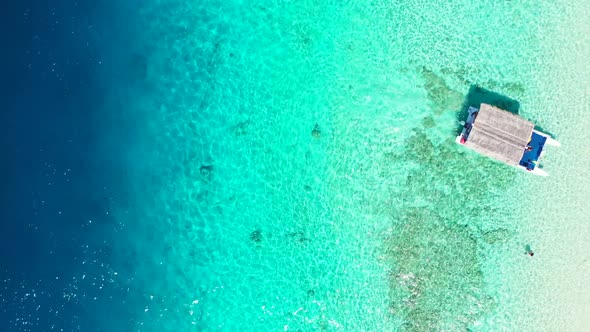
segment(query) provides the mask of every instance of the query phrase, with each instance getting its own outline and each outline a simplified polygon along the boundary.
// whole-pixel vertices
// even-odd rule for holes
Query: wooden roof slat
[[[465,144],[468,147],[478,152],[511,165],[518,165],[531,136],[534,128],[534,124],[513,114],[487,104],[482,103],[468,138]]]

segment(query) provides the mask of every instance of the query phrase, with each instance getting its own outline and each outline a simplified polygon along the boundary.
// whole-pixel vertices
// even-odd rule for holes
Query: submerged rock
[[[256,243],[260,243],[262,241],[263,237],[263,236],[260,230],[254,230],[254,231],[250,233],[250,240]]]
[[[483,233],[483,238],[486,243],[490,244],[494,244],[499,242],[503,242],[511,238],[512,236],[513,235],[511,231],[504,229],[495,229],[497,230],[487,231]]]
[[[306,237],[305,233],[302,231],[295,231],[297,232],[292,232],[287,234],[287,236],[297,243],[301,244],[305,244],[306,242],[310,240],[310,239]]]
[[[433,104],[435,112],[439,114],[444,111],[451,110],[456,110],[460,108],[464,98],[460,92],[454,90],[448,85],[444,79],[425,67],[422,66],[421,73],[425,82],[424,87],[427,93],[427,97]]]
[[[210,181],[213,174],[213,165],[202,165],[200,168],[200,173],[202,178],[207,181]]]
[[[434,118],[432,116],[428,116],[423,119],[422,124],[424,127],[425,128],[429,129],[435,127],[436,125]]]
[[[234,126],[233,131],[234,135],[239,136],[246,135],[248,131],[248,128],[250,125],[251,124],[249,118],[248,120],[242,121],[238,123],[238,124]]]
[[[316,138],[320,138],[321,134],[321,131],[318,124],[315,124],[315,125],[311,133],[312,133],[312,136]]]
[[[392,261],[394,268],[390,276],[390,283],[392,298],[391,311],[409,323],[407,331],[463,331],[493,308],[493,302],[484,291],[485,284],[477,253],[478,244],[468,229],[443,218],[434,210],[416,208],[406,210],[394,235],[386,241],[387,248],[386,252]]]

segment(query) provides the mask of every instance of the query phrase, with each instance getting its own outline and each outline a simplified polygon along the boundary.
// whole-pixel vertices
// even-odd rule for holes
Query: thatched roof
[[[524,151],[531,137],[534,126],[532,122],[525,120],[516,115],[487,104],[481,104],[480,108],[465,145],[466,146],[480,153],[514,166],[518,165],[524,153]]]

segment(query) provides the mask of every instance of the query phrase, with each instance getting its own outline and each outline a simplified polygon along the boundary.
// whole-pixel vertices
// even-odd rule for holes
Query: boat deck
[[[517,115],[488,104],[482,103],[479,109],[470,105],[468,109],[468,115],[461,132],[456,138],[456,142],[481,154],[540,176],[549,176],[539,165],[539,162],[543,155],[545,146],[561,146],[558,142],[545,133],[535,130],[533,123],[522,118]]]
[[[464,144],[470,133],[474,122],[477,115],[478,109],[474,107],[470,106],[468,110],[468,114],[467,121],[464,123],[462,131],[460,136],[457,137],[457,142]]]
[[[529,151],[525,151],[519,165],[532,170],[536,167],[535,163],[540,159],[543,149],[547,140],[547,137],[540,135],[534,130],[532,134],[531,141],[527,144],[533,149]]]

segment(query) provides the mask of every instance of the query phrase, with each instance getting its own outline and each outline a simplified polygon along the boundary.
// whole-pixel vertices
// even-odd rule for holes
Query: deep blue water
[[[124,228],[113,219],[110,210],[114,203],[120,207],[127,204],[128,166],[125,159],[126,148],[130,145],[130,122],[119,115],[125,103],[108,96],[116,86],[130,83],[109,73],[126,67],[129,53],[116,51],[121,44],[136,38],[132,21],[132,4],[113,1],[52,1],[24,0],[1,3],[0,8],[0,123],[2,155],[0,165],[0,331],[79,331],[128,330],[133,323],[133,316],[125,310],[127,301],[131,301],[131,274],[121,278],[113,254],[113,242],[126,234]]]

